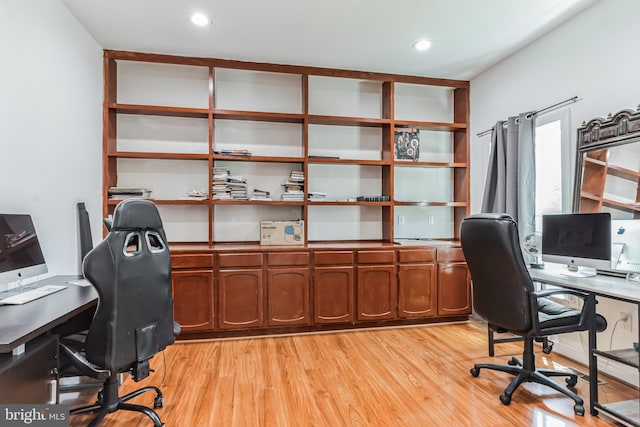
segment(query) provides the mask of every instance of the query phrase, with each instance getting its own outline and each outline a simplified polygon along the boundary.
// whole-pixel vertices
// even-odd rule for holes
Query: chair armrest
[[[595,311],[596,300],[595,295],[576,290],[564,289],[557,289],[553,290],[548,290],[533,292],[529,293],[532,324],[532,331],[538,336],[545,336],[563,333],[589,330],[592,328],[596,329],[596,309]],[[578,321],[567,325],[546,327],[540,326],[539,314],[540,308],[538,301],[543,298],[554,295],[562,295],[560,294],[577,296],[583,300],[583,305],[581,309],[572,309],[572,316],[579,315]]]
[[[530,293],[536,296],[536,299],[550,296],[555,295],[572,295],[576,296],[580,298],[584,301],[588,298],[590,294],[582,291],[570,289],[549,289],[545,290],[537,291]]]

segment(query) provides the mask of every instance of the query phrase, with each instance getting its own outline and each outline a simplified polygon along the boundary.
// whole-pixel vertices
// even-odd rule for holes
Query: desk
[[[7,353],[18,347],[66,322],[91,307],[97,304],[98,294],[92,286],[83,287],[78,285],[66,284],[68,288],[22,305],[6,305],[0,306],[0,353]],[[45,285],[56,285],[65,284],[69,280],[77,279],[79,276],[57,276],[44,279],[38,283]]]
[[[55,386],[57,378],[57,336],[52,331],[88,311],[97,304],[98,294],[92,286],[84,287],[68,284],[66,289],[60,291],[22,305],[10,305],[0,306],[0,403],[55,403],[57,399],[57,390]],[[56,276],[39,281],[44,285],[66,284],[68,280],[77,279],[79,276]]]
[[[600,275],[594,277],[580,278],[560,275],[563,266],[555,264],[547,264],[544,269],[529,269],[530,275],[534,281],[570,289],[579,290],[592,294],[598,297],[603,297],[635,304],[638,308],[636,318],[640,320],[640,283],[627,281],[623,278]],[[597,350],[596,332],[593,326],[589,331],[589,364],[591,415],[597,415],[600,410],[618,421],[630,426],[640,426],[640,397],[631,402],[619,402],[603,404],[598,399],[598,380],[597,358],[601,357],[608,360],[612,360],[636,368],[640,374],[640,356],[633,349],[610,351]],[[632,407],[633,411],[626,411],[627,407]],[[638,339],[640,342],[640,331]]]

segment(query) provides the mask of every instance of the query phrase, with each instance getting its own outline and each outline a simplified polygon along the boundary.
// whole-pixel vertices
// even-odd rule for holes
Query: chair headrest
[[[137,199],[126,199],[118,204],[114,212],[113,218],[112,231],[123,230],[150,229],[158,229],[162,228],[162,222],[156,206],[153,202],[145,199]]]

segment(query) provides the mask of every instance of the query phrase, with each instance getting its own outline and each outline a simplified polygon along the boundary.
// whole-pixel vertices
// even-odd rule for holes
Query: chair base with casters
[[[534,339],[530,337],[524,337],[524,345],[523,358],[519,359],[515,357],[508,361],[508,365],[490,364],[475,364],[470,372],[473,377],[478,377],[481,369],[489,369],[509,373],[515,377],[500,396],[500,401],[505,405],[509,405],[511,401],[512,395],[519,386],[525,382],[533,382],[548,386],[564,394],[575,401],[574,412],[578,415],[584,415],[585,411],[584,406],[584,401],[577,394],[554,381],[549,377],[566,377],[567,386],[573,388],[577,383],[577,375],[565,371],[546,369],[539,369],[535,367],[535,358],[533,345]]]
[[[80,414],[90,412],[99,411],[95,418],[91,422],[88,426],[92,427],[96,426],[103,420],[105,416],[118,410],[123,410],[140,412],[148,416],[153,422],[155,427],[164,427],[165,425],[154,410],[145,406],[141,405],[126,403],[127,401],[148,391],[153,391],[157,394],[154,400],[154,409],[163,407],[164,399],[161,390],[154,386],[146,386],[123,396],[118,396],[118,382],[117,377],[112,376],[107,379],[102,390],[98,394],[98,399],[95,404],[69,410],[71,415]]]
[[[155,427],[160,427],[164,425],[155,411],[148,407],[141,405],[126,403],[131,399],[148,391],[154,391],[156,395],[153,402],[153,409],[161,408],[164,404],[164,398],[160,389],[154,386],[146,386],[125,395],[119,397],[120,374],[114,374],[107,370],[96,366],[87,360],[82,348],[84,342],[78,339],[83,335],[73,335],[63,339],[59,346],[61,370],[69,376],[86,376],[96,379],[90,384],[94,387],[101,383],[96,402],[91,405],[70,409],[70,415],[92,412],[98,412],[94,419],[90,422],[89,427],[98,426],[105,416],[118,410],[123,410],[139,412],[148,416],[153,422]],[[128,371],[135,382],[148,377],[150,371],[148,361],[134,363]],[[179,326],[174,323],[174,327],[179,331]],[[76,389],[73,385],[70,389]]]

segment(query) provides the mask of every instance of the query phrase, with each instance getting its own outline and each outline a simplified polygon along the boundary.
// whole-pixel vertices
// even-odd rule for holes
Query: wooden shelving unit
[[[184,243],[258,242],[260,219],[279,219],[277,209],[289,206],[280,219],[305,219],[305,243],[321,240],[342,241],[340,230],[325,236],[315,235],[309,220],[309,209],[376,209],[376,231],[347,235],[344,240],[392,242],[396,237],[409,237],[406,230],[396,229],[398,217],[430,217],[442,230],[432,235],[426,232],[411,237],[457,239],[459,224],[469,211],[469,149],[468,145],[469,83],[464,81],[307,67],[161,55],[105,50],[104,55],[105,81],[104,119],[104,216],[111,214],[118,201],[108,200],[107,189],[112,186],[144,186],[152,189],[152,198],[160,205],[178,209],[171,217],[198,218],[198,222],[206,225],[207,233],[181,233],[189,228],[189,220],[168,222],[169,240]],[[216,165],[256,174],[251,187],[271,186],[272,201],[213,200],[211,191],[212,170]],[[426,147],[433,138],[436,155],[425,154],[416,162],[393,159],[393,131],[402,128],[419,128]],[[289,170],[298,169],[305,173],[304,198],[302,202],[279,201],[279,185],[262,178],[261,171],[266,175],[281,173],[280,181],[285,181]],[[258,211],[243,232],[232,236],[215,232],[237,212],[225,216],[220,209],[244,206],[272,207],[266,218]],[[400,189],[414,186],[445,189],[437,195],[424,194],[415,199],[397,198]],[[257,150],[247,157],[213,153],[221,144],[238,148],[250,145]],[[208,201],[193,201],[181,199],[190,187],[208,188]],[[353,198],[363,194],[389,196],[390,202],[352,202]],[[307,201],[309,190],[328,192],[327,201]],[[198,136],[186,144],[179,140],[182,128]],[[165,148],[164,133],[179,135]],[[414,168],[409,181],[403,181],[401,171]],[[334,140],[347,141],[348,149],[336,144]],[[355,229],[360,225],[353,221],[344,227]],[[180,206],[197,209],[191,213],[180,210]],[[234,134],[244,133],[239,141],[233,141]],[[420,213],[427,206],[437,211]],[[263,129],[270,139],[261,141]],[[357,217],[357,212],[344,217]]]

